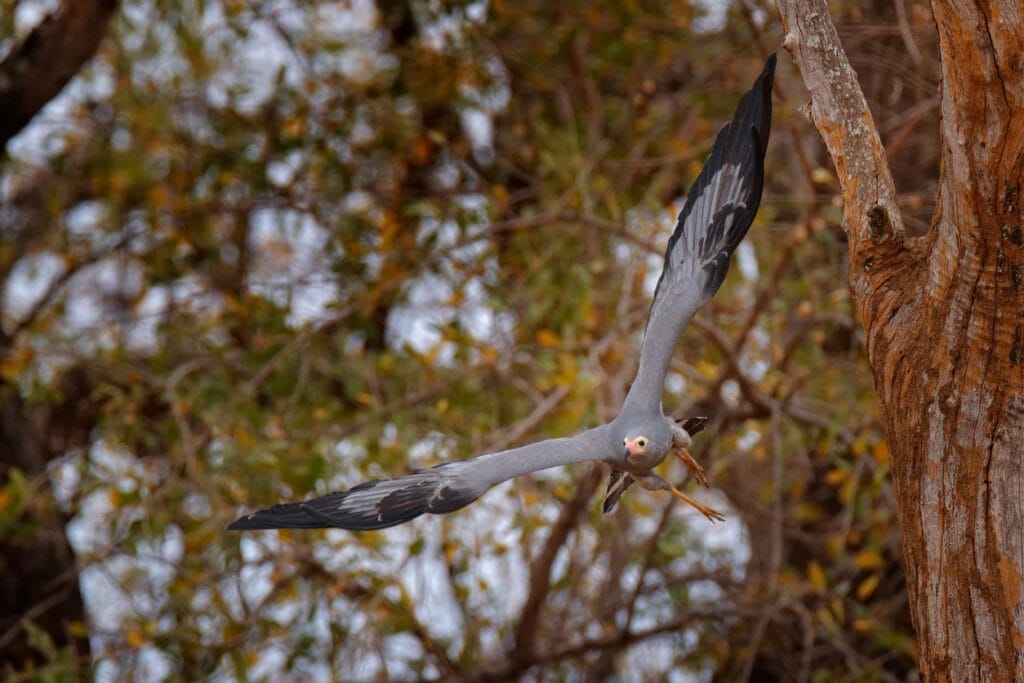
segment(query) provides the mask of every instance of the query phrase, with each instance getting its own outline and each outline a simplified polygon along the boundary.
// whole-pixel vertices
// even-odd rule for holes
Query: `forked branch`
[[[852,259],[858,262],[878,252],[881,244],[898,249],[903,247],[906,237],[896,198],[896,191],[883,146],[866,100],[832,23],[825,0],[776,0],[786,34],[783,45],[793,56],[811,96],[810,116],[835,164],[842,190]]]

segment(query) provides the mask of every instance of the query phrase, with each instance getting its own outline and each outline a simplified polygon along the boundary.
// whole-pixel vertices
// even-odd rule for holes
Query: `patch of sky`
[[[700,10],[691,27],[692,32],[696,34],[706,34],[720,32],[725,28],[728,10],[731,4],[730,0],[695,0],[695,4]]]
[[[763,436],[757,429],[749,428],[737,439],[736,443],[737,449],[742,452],[750,452],[762,440]]]
[[[261,208],[250,213],[250,230],[248,238],[248,248],[254,256],[247,277],[246,286],[252,292],[289,309],[288,323],[294,327],[325,318],[327,310],[339,300],[339,287],[330,273],[330,263],[325,253],[330,237],[327,231],[307,212]]]
[[[664,385],[666,391],[673,394],[680,395],[684,394],[689,384],[685,377],[679,373],[675,372],[669,372],[666,377]]]
[[[761,327],[753,327],[749,334],[739,361],[740,367],[748,378],[756,382],[764,379],[771,365],[771,339],[769,333]]]
[[[297,150],[292,150],[282,159],[274,159],[269,162],[266,167],[266,174],[269,181],[273,184],[283,188],[291,185],[295,179],[297,174],[306,162],[305,154],[301,151]]]
[[[459,199],[466,223],[462,229],[452,221],[441,221],[428,217],[423,220],[417,232],[417,243],[443,255],[437,273],[426,273],[406,285],[403,303],[393,309],[388,321],[388,335],[394,346],[399,347],[407,344],[420,353],[432,352],[440,345],[437,362],[443,364],[452,362],[455,350],[449,342],[442,343],[442,328],[456,321],[475,339],[482,340],[508,336],[510,330],[505,329],[506,320],[497,318],[487,299],[487,287],[478,275],[465,276],[466,267],[477,265],[489,246],[484,234],[486,217],[482,198],[469,196]],[[492,258],[487,258],[483,266],[485,274],[497,268]],[[458,287],[459,297],[455,296]]]
[[[760,275],[758,263],[755,251],[752,245],[749,241],[743,240],[737,248],[735,254],[736,265],[744,280],[752,283],[758,281]]]
[[[741,393],[739,385],[737,381],[733,379],[729,379],[722,383],[720,391],[720,395],[724,402],[730,407],[734,408],[738,406]]]
[[[409,466],[416,469],[426,468],[451,458],[457,446],[454,439],[449,436],[437,431],[431,431],[424,437],[412,444],[408,449],[407,453]]]
[[[54,283],[66,270],[63,258],[51,252],[40,252],[33,254],[29,254],[19,259],[8,276],[2,304],[4,329],[9,330],[28,315],[40,302]]]

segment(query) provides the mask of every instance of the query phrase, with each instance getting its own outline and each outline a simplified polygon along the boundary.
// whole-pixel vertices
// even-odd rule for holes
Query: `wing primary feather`
[[[646,326],[638,371],[625,402],[623,412],[645,413],[659,409],[665,376],[678,339],[690,319],[714,294],[725,280],[732,254],[748,231],[759,207],[764,181],[764,160],[771,124],[771,95],[776,59],[773,53],[752,88],[741,99],[732,120],[719,131],[709,156],[690,189],[665,253],[663,269],[657,284]]]
[[[228,530],[255,530],[293,528],[325,528],[329,526],[312,517],[302,509],[302,503],[287,503],[273,506],[272,508],[258,511],[240,518],[228,526]]]
[[[433,468],[412,473],[403,477],[365,482],[346,491],[337,492],[303,502],[277,505],[242,517],[229,526],[228,530],[246,530],[296,528],[343,528],[353,530],[370,530],[387,528],[408,521],[425,513],[443,513],[456,510],[472,502],[477,496],[474,492],[454,486],[447,481],[441,468]]]
[[[771,94],[777,55],[772,54],[751,90],[741,98],[732,121],[724,126],[717,135],[711,153],[691,187],[666,250],[663,270],[654,297],[656,303],[661,285],[665,278],[695,256],[707,266],[709,258],[722,254],[730,256],[747,232],[759,207],[763,186],[763,162],[771,126]],[[730,207],[731,213],[722,216],[740,220],[716,220],[722,210]],[[676,248],[683,237],[690,249],[678,253]],[[728,269],[728,257],[723,268]],[[718,283],[725,278],[722,272]]]

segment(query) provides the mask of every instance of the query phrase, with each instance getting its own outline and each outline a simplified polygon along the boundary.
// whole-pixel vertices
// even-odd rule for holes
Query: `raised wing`
[[[482,455],[475,458],[443,464],[396,478],[366,482],[350,489],[299,503],[282,504],[241,517],[229,526],[229,530],[336,527],[354,530],[382,529],[405,522],[425,513],[441,514],[458,510],[474,501],[493,485],[523,474],[561,465],[612,457],[619,452],[607,424],[570,438],[552,439],[505,451]]]
[[[717,290],[726,276],[731,255],[749,229],[760,203],[764,175],[763,164],[771,123],[771,95],[776,58],[773,53],[751,90],[740,100],[732,121],[719,132],[709,157],[689,191],[666,251],[663,270],[656,289],[645,332],[638,372],[625,403],[624,410],[659,411],[663,383],[673,351],[686,324]]]

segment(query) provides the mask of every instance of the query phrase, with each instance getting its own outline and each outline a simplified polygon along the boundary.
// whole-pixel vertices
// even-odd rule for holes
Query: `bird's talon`
[[[705,515],[712,523],[717,522],[725,522],[725,516],[715,510],[708,508],[704,513]]]
[[[689,453],[685,448],[680,448],[676,453],[677,457],[688,467],[703,487],[708,487],[708,481],[704,469]]]
[[[699,511],[713,523],[717,521],[724,521],[725,517],[720,513],[715,510],[704,505],[673,487],[669,490],[679,498]]]

